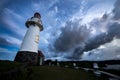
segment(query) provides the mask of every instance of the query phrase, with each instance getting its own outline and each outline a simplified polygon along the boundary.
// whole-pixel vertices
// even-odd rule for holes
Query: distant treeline
[[[105,65],[111,65],[120,64],[120,60],[112,60],[98,61],[59,61],[55,60],[55,61],[50,60],[46,60],[44,63],[44,65],[52,65],[50,66],[55,65],[57,65],[62,67],[66,67],[64,66],[69,67],[76,67],[74,66],[78,67],[91,68],[93,68],[93,64],[96,63],[97,63],[97,64],[100,68],[105,67],[107,66]]]

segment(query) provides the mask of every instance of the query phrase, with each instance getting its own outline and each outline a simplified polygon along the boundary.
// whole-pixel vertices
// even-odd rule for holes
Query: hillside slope
[[[51,67],[47,66],[29,66],[25,64],[15,62],[5,61],[0,61],[0,80],[104,80],[100,78],[95,76],[94,74],[90,73],[84,71],[79,69],[80,70],[75,69],[67,68],[52,66]]]

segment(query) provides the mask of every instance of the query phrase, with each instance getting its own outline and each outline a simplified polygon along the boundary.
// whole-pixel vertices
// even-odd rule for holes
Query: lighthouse
[[[41,16],[37,11],[34,15],[34,16],[27,20],[25,24],[28,29],[25,35],[20,48],[18,52],[17,53],[16,58],[15,56],[15,61],[21,62],[34,63],[35,64],[37,60],[38,46],[40,37],[39,33],[40,33],[41,30],[42,32],[43,28],[41,18]]]

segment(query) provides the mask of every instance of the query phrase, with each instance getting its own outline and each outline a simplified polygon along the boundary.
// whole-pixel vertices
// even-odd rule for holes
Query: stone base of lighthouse
[[[37,61],[37,53],[28,51],[19,51],[19,53],[18,51],[14,61],[25,63],[27,63],[31,65],[36,65]]]

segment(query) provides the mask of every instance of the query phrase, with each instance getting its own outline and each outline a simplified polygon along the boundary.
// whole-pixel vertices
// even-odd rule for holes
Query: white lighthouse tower
[[[39,43],[39,32],[43,30],[42,22],[41,19],[41,15],[37,12],[36,12],[33,17],[27,20],[25,24],[28,29],[26,33],[20,48],[15,58],[15,61],[23,62],[34,63],[37,61],[38,45]]]

